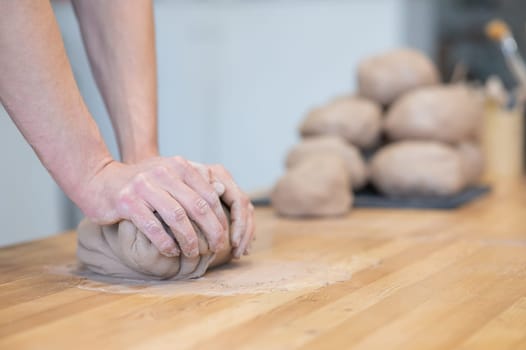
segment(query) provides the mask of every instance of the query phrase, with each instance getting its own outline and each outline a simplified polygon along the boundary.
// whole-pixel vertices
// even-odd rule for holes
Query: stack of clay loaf
[[[300,126],[302,140],[290,150],[286,160],[286,172],[277,182],[271,194],[272,203],[279,214],[287,216],[333,216],[345,214],[350,210],[353,200],[353,192],[371,182],[383,195],[401,197],[444,196],[456,194],[478,180],[482,171],[483,163],[482,153],[476,140],[482,113],[482,100],[472,88],[463,84],[441,84],[438,71],[432,61],[419,52],[407,49],[399,49],[363,60],[357,69],[358,94],[337,98],[309,112]],[[364,154],[370,155],[365,160]]]

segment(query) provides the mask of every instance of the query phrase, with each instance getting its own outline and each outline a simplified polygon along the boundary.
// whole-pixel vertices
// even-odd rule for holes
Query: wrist
[[[105,215],[113,215],[104,211],[112,207],[112,198],[107,194],[112,193],[111,189],[111,185],[107,180],[107,174],[122,166],[123,164],[115,160],[109,155],[104,157],[95,165],[88,172],[85,176],[82,176],[73,188],[72,192],[69,196],[77,205],[86,216],[90,218],[97,218],[102,221]]]
[[[151,144],[145,145],[141,147],[124,147],[121,153],[122,155],[122,162],[128,164],[135,164],[151,158],[159,157],[159,150],[156,142],[152,142]]]

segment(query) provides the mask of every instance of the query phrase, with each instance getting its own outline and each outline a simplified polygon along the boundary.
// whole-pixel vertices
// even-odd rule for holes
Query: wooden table
[[[75,275],[75,235],[69,233],[0,250],[0,349],[38,348],[99,349],[103,348],[152,349],[214,348],[281,349],[301,348],[412,349],[526,349],[526,186],[522,185],[511,191],[496,192],[457,211],[355,210],[343,219],[296,221],[276,218],[270,209],[257,209],[258,240],[251,257],[211,272],[198,281],[140,285],[129,283],[112,284]]]

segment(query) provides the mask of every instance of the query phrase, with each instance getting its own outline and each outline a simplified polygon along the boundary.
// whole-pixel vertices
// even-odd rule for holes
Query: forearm
[[[157,90],[153,8],[151,0],[136,0],[132,1],[122,0],[74,0],[73,4],[78,18],[94,76],[101,92],[114,127],[123,161],[133,163],[158,154],[157,127]]]
[[[0,23],[0,100],[24,136],[31,145],[44,165],[67,194],[78,204],[83,200],[83,185],[100,169],[112,159],[93,120],[90,116],[82,100],[72,74],[62,43],[59,31],[48,1],[19,0],[15,1],[0,1],[0,13],[4,14]]]

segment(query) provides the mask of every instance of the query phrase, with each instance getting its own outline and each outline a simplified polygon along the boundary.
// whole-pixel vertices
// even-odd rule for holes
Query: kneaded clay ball
[[[321,136],[309,138],[303,140],[292,148],[289,153],[286,160],[286,164],[288,168],[294,167],[305,160],[317,155],[330,154],[340,155],[345,161],[351,180],[352,188],[357,189],[363,187],[367,181],[367,168],[359,150],[354,146],[348,143],[340,137],[336,136]]]
[[[434,141],[404,141],[388,145],[378,151],[372,159],[370,168],[372,181],[376,188],[382,193],[389,196],[399,197],[422,196],[441,196],[450,195],[460,192],[466,185],[463,160],[459,153],[454,147]]]
[[[405,93],[419,87],[436,84],[440,81],[438,70],[432,61],[422,53],[418,51],[410,49],[396,49],[383,54],[377,55],[363,60],[359,65],[357,70],[359,94],[374,101],[384,106],[388,106]]]
[[[464,141],[458,144],[457,149],[459,153],[463,160],[463,164],[464,174],[466,181],[470,184],[476,184],[482,175],[484,170],[485,162],[483,153],[480,145],[475,142],[471,141]]]
[[[343,215],[349,211],[352,203],[352,192],[350,188],[350,182],[346,162],[339,156],[326,154],[311,157],[291,168],[277,182],[271,194],[271,201],[278,214],[285,216],[302,217],[318,217]]]
[[[214,253],[209,250],[207,241],[199,228],[194,223],[194,229],[198,235],[199,243],[199,256],[192,258],[182,256],[168,257],[161,254],[151,242],[132,222],[124,220],[117,224],[102,226],[96,224],[85,218],[77,227],[78,240],[77,257],[82,266],[96,273],[107,276],[130,279],[147,280],[175,280],[201,277],[206,272],[208,268],[225,263],[231,260],[231,248],[229,244],[222,250]]]
[[[483,112],[482,101],[471,88],[461,85],[443,85],[422,88],[411,92],[405,95],[390,108],[384,122],[384,129],[389,138],[393,140],[406,140],[410,139],[433,140],[455,143],[476,135]]]
[[[381,124],[382,112],[379,105],[364,98],[353,96],[337,98],[323,107],[313,109],[307,116],[300,127],[300,132],[303,137],[326,135],[334,135],[342,137],[355,146],[362,148],[369,148],[375,145],[378,141],[382,126]]]

